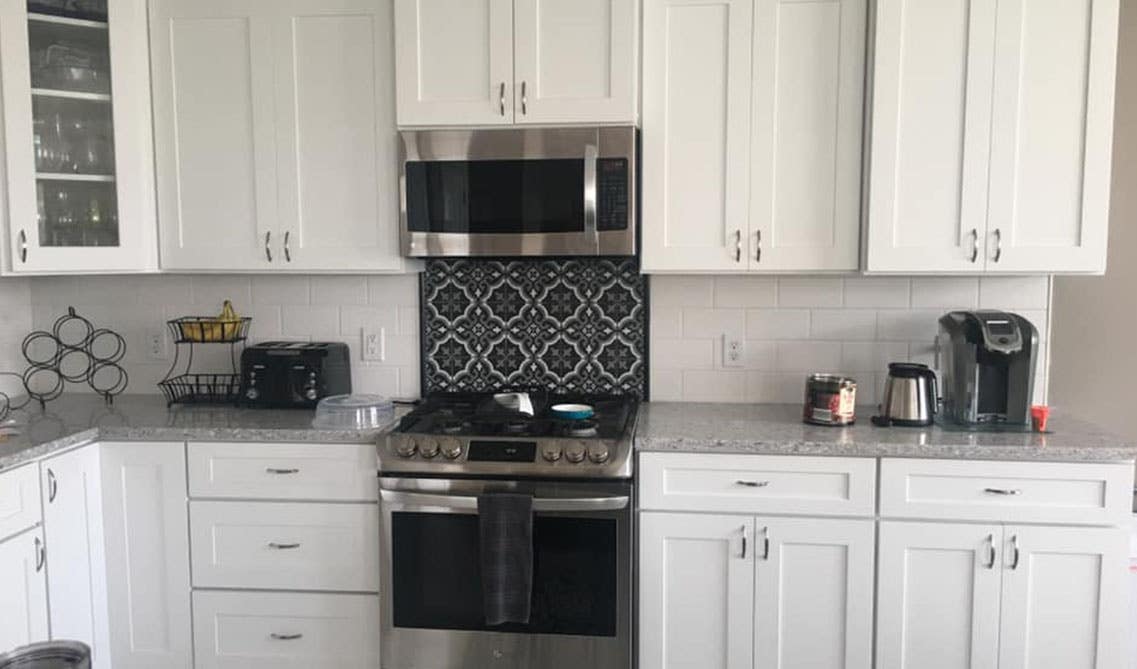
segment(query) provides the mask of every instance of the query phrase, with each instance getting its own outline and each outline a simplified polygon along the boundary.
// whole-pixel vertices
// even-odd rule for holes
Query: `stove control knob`
[[[420,455],[424,458],[431,459],[438,455],[440,448],[439,444],[436,440],[430,439],[423,439],[418,445]]]
[[[593,463],[597,464],[601,464],[609,460],[610,454],[608,447],[602,443],[596,443],[589,446],[587,450],[588,459]]]
[[[417,451],[417,445],[413,439],[407,438],[397,442],[395,446],[395,451],[398,456],[404,458],[409,458],[415,455]]]
[[[562,449],[560,445],[556,443],[543,445],[541,452],[542,458],[548,462],[556,462],[560,460],[562,456]]]
[[[458,458],[462,453],[462,443],[456,440],[444,440],[441,445],[441,453],[446,459],[453,460]]]
[[[260,394],[258,388],[249,387],[245,394],[247,399],[252,401],[257,399]]]
[[[568,461],[574,463],[579,463],[585,460],[587,450],[586,445],[582,442],[573,442],[565,448],[565,456]]]
[[[305,392],[305,396],[307,400],[313,401],[318,399],[318,392],[315,388],[309,387]]]

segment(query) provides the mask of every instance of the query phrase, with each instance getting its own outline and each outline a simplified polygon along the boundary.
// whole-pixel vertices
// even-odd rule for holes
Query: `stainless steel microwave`
[[[609,127],[426,130],[401,132],[399,169],[402,254],[409,257],[490,256],[632,256],[636,251],[637,130],[632,126]]]

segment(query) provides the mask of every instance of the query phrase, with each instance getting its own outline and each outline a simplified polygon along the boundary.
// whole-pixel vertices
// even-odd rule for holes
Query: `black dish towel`
[[[533,575],[533,539],[532,497],[528,495],[500,493],[489,493],[478,496],[480,547],[480,560],[483,590],[484,610],[487,625],[493,626],[505,623],[527,624],[530,618]]]

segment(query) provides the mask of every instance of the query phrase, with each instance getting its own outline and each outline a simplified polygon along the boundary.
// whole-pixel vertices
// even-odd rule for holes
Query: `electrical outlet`
[[[371,329],[363,328],[362,333],[362,357],[363,361],[381,362],[385,360],[385,328]]]
[[[146,330],[145,337],[146,355],[149,360],[165,360],[168,356],[165,331],[160,329]]]
[[[724,334],[723,339],[723,359],[722,363],[724,367],[742,367],[744,363],[745,349],[744,340]]]

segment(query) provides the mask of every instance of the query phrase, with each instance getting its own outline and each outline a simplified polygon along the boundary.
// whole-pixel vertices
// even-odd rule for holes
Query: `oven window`
[[[479,528],[477,515],[400,512],[392,513],[393,625],[397,627],[599,636],[616,637],[618,604],[617,523],[615,519],[536,515],[534,519],[534,582],[530,624],[508,624],[490,627],[485,624],[479,561]]]
[[[407,226],[412,232],[478,234],[563,233],[582,232],[584,225],[584,164],[582,159],[546,159],[540,160],[438,161],[411,161],[406,164]]]

